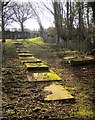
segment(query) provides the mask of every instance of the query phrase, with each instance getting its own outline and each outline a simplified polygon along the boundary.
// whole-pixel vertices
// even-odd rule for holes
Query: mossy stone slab
[[[12,42],[16,45],[22,45],[22,43],[20,42],[14,42],[16,41]]]
[[[84,60],[82,61],[78,60],[80,61],[76,60],[73,60],[69,61],[69,62],[71,66],[75,66],[82,65],[80,66],[91,64],[95,64],[95,61],[93,60]]]
[[[34,55],[30,53],[29,53],[19,53],[18,56],[23,57],[30,57]]]
[[[24,60],[34,60],[36,58],[32,56],[30,57],[19,57],[19,59],[23,61]]]
[[[36,70],[49,70],[49,68],[46,64],[42,63],[25,63],[25,65],[27,69],[27,70],[31,71]]]
[[[68,56],[63,58],[67,61],[66,62],[73,66],[76,65],[84,65],[91,64],[95,63],[95,61],[92,56]]]
[[[30,53],[30,51],[24,50],[20,50],[22,51],[18,50],[15,52],[20,53]]]
[[[61,85],[54,83],[51,84],[51,85],[44,88],[44,91],[47,91],[52,92],[46,96],[47,97],[43,99],[46,101],[55,100],[65,100],[74,99],[74,97]]]
[[[20,48],[22,47],[17,47],[16,50],[19,51],[26,51],[26,48],[24,47]]]
[[[20,61],[23,63],[41,63],[42,61],[41,60],[34,57],[30,58],[32,59],[24,59]]]
[[[78,58],[75,56],[68,56],[64,57],[64,60],[68,60]]]
[[[37,72],[38,71],[34,72],[36,71],[29,72],[28,70],[27,74],[27,77],[29,81],[33,81],[37,82],[42,81],[61,81],[62,79],[55,73],[51,70],[47,71],[39,71]]]

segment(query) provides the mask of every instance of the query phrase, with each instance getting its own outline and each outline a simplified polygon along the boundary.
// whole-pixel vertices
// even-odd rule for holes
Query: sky
[[[53,24],[53,16],[50,13],[43,11],[43,13],[41,14],[41,21],[42,21],[42,24],[44,28],[49,28],[49,27],[53,27],[55,25]],[[29,29],[29,30],[38,30],[39,29],[39,25],[35,19],[32,18],[26,21],[24,25],[25,26],[25,28]],[[19,24],[16,23],[15,22],[12,24],[8,26],[7,26],[7,28],[20,28]],[[27,2],[27,1],[30,1],[31,2],[32,1],[33,2],[34,1],[34,2],[39,2],[43,0],[11,0],[11,1]],[[44,0],[44,1],[47,1],[47,0]],[[47,19],[47,18],[49,18]],[[43,15],[44,14],[44,15]],[[45,15],[45,16],[44,16]]]

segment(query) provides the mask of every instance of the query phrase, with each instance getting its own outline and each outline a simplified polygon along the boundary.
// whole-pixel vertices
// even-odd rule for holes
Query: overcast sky
[[[44,11],[44,10],[41,16],[41,21],[42,21],[42,24],[44,28],[52,27],[53,26],[53,16],[49,13]],[[25,28],[31,29],[30,30],[38,30],[39,29],[39,26],[36,20],[32,18],[26,21],[24,25],[25,25]],[[33,2],[34,1],[34,2],[40,2],[40,1],[43,1],[43,0],[11,0],[11,1],[18,1],[18,2],[28,2],[29,1],[29,2]],[[7,26],[7,28],[20,28],[19,24],[16,23],[14,23],[9,26]],[[44,0],[44,3],[46,1],[46,2],[50,0]],[[44,14],[44,15],[43,14]],[[45,16],[44,16],[45,15]]]

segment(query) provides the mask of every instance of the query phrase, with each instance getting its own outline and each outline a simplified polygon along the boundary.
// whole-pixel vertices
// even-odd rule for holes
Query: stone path
[[[31,52],[26,50],[26,49],[22,44],[21,42],[15,41],[14,44],[16,48],[16,51],[17,53],[21,63],[25,66],[26,70],[27,77],[29,81],[36,82],[42,81],[43,82],[48,81],[52,81],[52,84],[49,84],[51,85],[44,88],[44,92],[48,91],[49,93],[44,100],[61,100],[66,99],[64,100],[68,99],[71,100],[69,99],[73,99],[75,98],[71,95],[70,94],[64,87],[63,89],[63,86],[58,83],[56,84],[57,83],[53,81],[57,81],[62,80],[59,76],[50,69],[47,64],[35,57],[33,56],[35,55],[31,54]]]

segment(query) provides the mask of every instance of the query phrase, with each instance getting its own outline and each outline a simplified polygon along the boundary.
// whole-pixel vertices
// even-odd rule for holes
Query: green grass
[[[47,44],[43,42],[45,41],[40,37],[35,38],[29,39],[29,42],[31,42],[35,43],[39,45],[43,45]]]
[[[83,109],[79,110],[78,115],[79,113],[79,116],[86,118],[90,118],[88,119],[93,118],[94,114],[92,110],[88,110],[85,108],[81,108]]]
[[[14,45],[11,40],[7,39],[3,46],[3,51],[4,55],[13,56],[15,56],[15,49]]]

